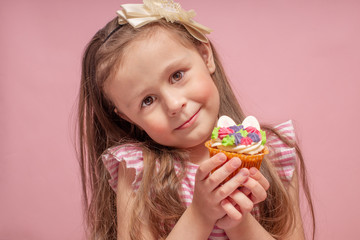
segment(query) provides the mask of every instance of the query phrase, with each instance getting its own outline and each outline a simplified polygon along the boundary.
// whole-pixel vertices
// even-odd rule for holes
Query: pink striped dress
[[[123,161],[126,163],[126,167],[135,169],[135,179],[132,184],[134,191],[136,192],[140,185],[142,179],[143,163],[143,158],[141,148],[138,146],[130,144],[126,144],[113,147],[106,150],[102,156],[102,160],[110,174],[109,184],[116,193],[118,178],[118,163]],[[294,148],[290,148],[275,135],[271,133],[267,133],[267,144],[270,148],[269,158],[272,162],[276,169],[278,174],[285,185],[291,181],[295,169],[296,159],[296,152]],[[186,176],[182,181],[182,188],[180,194],[181,198],[187,207],[191,204],[194,190],[195,176],[198,167],[199,166],[189,162],[186,165]],[[295,135],[293,125],[290,120],[275,127],[281,134],[291,141],[295,141]],[[215,226],[208,239],[213,240],[226,240],[228,238],[223,230]],[[257,218],[260,216],[259,207],[255,205],[255,206],[251,213]],[[175,166],[175,170],[179,172],[180,166],[179,162]]]

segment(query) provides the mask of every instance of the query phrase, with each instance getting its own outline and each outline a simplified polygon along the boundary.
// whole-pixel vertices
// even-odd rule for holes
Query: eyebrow
[[[162,75],[165,75],[169,73],[167,72],[174,71],[171,69],[178,68],[176,67],[182,63],[186,62],[186,61],[188,58],[188,53],[186,56],[179,58],[176,59],[168,64],[165,68],[162,73]]]

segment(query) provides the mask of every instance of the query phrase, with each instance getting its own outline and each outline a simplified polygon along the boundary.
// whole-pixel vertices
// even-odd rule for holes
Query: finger
[[[247,196],[252,193],[251,192],[248,188],[247,188],[243,186],[237,189],[242,192]]]
[[[243,215],[249,212],[253,209],[254,205],[254,204],[245,194],[238,190],[236,190],[228,197],[230,198],[237,204],[236,206],[238,207],[240,211]]]
[[[246,188],[252,193],[247,195],[252,201],[255,204],[261,202],[265,200],[267,196],[266,190],[264,188],[259,182],[254,179],[250,177],[247,181],[243,184],[245,188]]]
[[[211,171],[212,170],[224,163],[227,159],[225,154],[221,153],[219,153],[215,155],[208,160],[203,162],[199,167],[197,170],[196,174],[196,178],[194,178],[198,181],[201,181],[207,178],[207,177]]]
[[[241,219],[242,215],[239,211],[229,200],[225,199],[221,202],[221,206],[226,213],[229,218],[237,221]]]
[[[229,175],[239,168],[241,164],[241,160],[239,158],[235,157],[226,162],[226,163],[215,171],[208,177],[207,182],[208,186],[210,189],[214,189],[218,187]],[[223,195],[222,199],[223,198],[224,198],[234,190],[227,190],[227,195]],[[240,179],[239,181],[244,181]]]
[[[222,229],[224,229],[232,223],[232,221],[226,214],[224,217],[216,221],[215,225],[219,228]]]
[[[251,178],[255,179],[257,181],[262,185],[265,190],[268,190],[270,186],[269,182],[268,181],[264,176],[257,168],[253,167],[249,169]]]
[[[251,177],[256,180],[262,185],[265,190],[268,190],[270,186],[269,182],[268,181],[261,173],[257,168],[253,167],[254,168],[250,168],[250,177]],[[251,194],[251,192],[248,188],[244,187],[242,187],[238,189],[245,194],[247,196]]]
[[[228,215],[225,215],[224,217],[218,220],[217,220],[215,224],[218,228],[223,229],[231,227],[234,223],[238,223],[236,222],[234,222]]]
[[[245,168],[241,169],[240,169],[239,173],[238,173],[228,181],[224,184],[216,189],[215,195],[214,195],[216,200],[219,201],[226,198],[233,192],[241,185],[247,181],[248,181],[249,175],[249,173],[247,169]],[[235,205],[234,201],[233,204],[234,205]],[[229,199],[227,200],[232,200],[230,199]]]

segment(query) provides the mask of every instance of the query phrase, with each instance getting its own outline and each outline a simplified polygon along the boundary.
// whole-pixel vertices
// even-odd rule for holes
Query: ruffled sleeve
[[[125,162],[126,168],[130,168],[135,169],[135,179],[132,185],[135,192],[139,187],[142,176],[143,168],[143,154],[142,150],[139,146],[132,144],[125,144],[110,148],[105,151],[101,157],[104,164],[106,168],[110,175],[109,183],[112,189],[116,192],[117,188],[118,178],[118,170],[120,162]]]
[[[278,137],[273,133],[267,133],[267,143],[270,148],[269,159],[273,164],[281,180],[285,183],[289,183],[293,176],[295,170],[296,164],[296,149],[287,145]],[[274,127],[274,129],[278,131],[284,137],[291,142],[295,142],[296,141],[294,128],[291,120],[287,121]]]

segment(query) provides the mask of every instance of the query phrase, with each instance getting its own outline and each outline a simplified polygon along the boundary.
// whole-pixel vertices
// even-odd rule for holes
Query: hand
[[[260,188],[260,190],[258,187],[257,191],[253,188],[255,188],[255,186],[250,186],[250,188],[249,188],[244,185],[240,190],[242,192],[251,199],[254,204],[256,204],[265,200],[267,196],[266,191],[269,189],[270,185],[268,181],[257,168],[253,167],[249,169],[250,175],[250,177],[255,180],[260,184],[263,189]],[[257,192],[253,194],[252,193],[253,191],[255,191]],[[262,191],[264,188],[265,192]],[[249,189],[254,189],[252,192],[252,190]],[[249,184],[246,185],[249,186]]]
[[[246,169],[241,169],[239,173],[245,175],[250,175],[247,181],[243,183],[243,187],[240,188],[231,193],[229,197],[221,202],[222,207],[226,211],[227,215],[215,223],[218,227],[226,230],[232,228],[241,223],[245,215],[249,213],[253,208],[254,204],[258,203],[265,200],[267,196],[266,191],[270,187],[269,183],[266,178],[262,175],[260,171],[255,168],[251,168],[250,171]]]
[[[227,177],[241,165],[241,160],[238,158],[232,158],[222,166],[215,171],[210,175],[211,170],[222,164],[226,161],[226,155],[219,153],[201,164],[198,169],[195,178],[195,185],[193,199],[192,203],[190,207],[209,224],[214,225],[217,220],[222,218],[226,215],[227,211],[220,203],[224,200],[242,184],[248,181],[249,175],[238,174],[222,185],[220,185]]]

